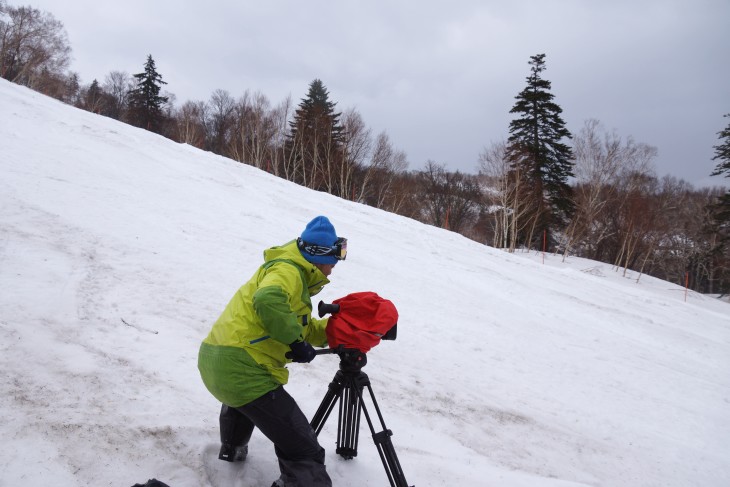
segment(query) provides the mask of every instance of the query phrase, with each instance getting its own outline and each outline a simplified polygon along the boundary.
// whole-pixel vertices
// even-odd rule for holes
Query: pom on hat
[[[325,247],[332,247],[338,239],[334,227],[326,216],[318,216],[310,221],[301,235],[301,240],[309,244],[313,244]],[[333,265],[338,262],[335,256],[327,256],[311,255],[303,249],[299,249],[307,261],[316,264],[328,264]]]

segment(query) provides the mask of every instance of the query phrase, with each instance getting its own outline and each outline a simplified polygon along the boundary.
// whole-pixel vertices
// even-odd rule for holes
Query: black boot
[[[242,461],[246,458],[248,450],[247,445],[251,437],[254,427],[253,423],[243,414],[234,408],[222,404],[220,416],[220,438],[222,447],[219,455],[219,459],[231,462],[237,462]]]
[[[243,461],[247,458],[248,449],[247,445],[242,446],[234,447],[228,444],[223,444],[221,447],[218,459],[230,462],[238,462]]]

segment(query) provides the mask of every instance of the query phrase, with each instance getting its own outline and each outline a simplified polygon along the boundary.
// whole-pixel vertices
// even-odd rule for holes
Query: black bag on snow
[[[150,479],[144,484],[135,484],[131,487],[171,487],[166,484],[156,479]]]

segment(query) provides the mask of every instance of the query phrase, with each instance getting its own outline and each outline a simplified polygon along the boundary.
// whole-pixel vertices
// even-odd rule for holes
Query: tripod
[[[340,368],[329,385],[328,390],[310,424],[318,436],[336,403],[339,403],[339,411],[336,453],[346,459],[351,459],[357,456],[357,450],[361,412],[364,412],[366,419],[391,487],[409,487],[402,470],[391,440],[392,431],[387,429],[373,392],[368,376],[361,370],[367,362],[366,354],[356,349],[339,348],[322,350],[317,353],[337,353],[340,358]],[[376,433],[374,426],[363,399],[363,391],[366,387],[382,427],[382,431]]]

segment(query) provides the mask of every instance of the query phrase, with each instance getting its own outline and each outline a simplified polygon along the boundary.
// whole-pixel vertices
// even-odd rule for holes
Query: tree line
[[[312,80],[306,95],[296,107],[290,97],[275,105],[262,93],[246,90],[237,98],[224,90],[215,90],[207,101],[187,101],[176,107],[174,94],[163,91],[164,81],[149,54],[140,73],[110,72],[101,83],[96,79],[84,86],[76,73],[67,71],[71,51],[63,26],[50,15],[29,7],[11,7],[0,0],[0,76],[81,108],[256,167],[309,188],[362,203],[460,233],[468,238],[510,251],[531,249],[584,257],[611,264],[620,273],[632,270],[684,285],[700,292],[724,294],[730,292],[730,193],[718,188],[695,189],[687,182],[671,177],[658,178],[654,171],[655,148],[608,131],[596,120],[588,120],[576,135],[567,129],[546,78],[546,54],[531,56],[525,87],[516,95],[507,140],[493,143],[481,151],[477,175],[447,170],[446,165],[429,160],[422,169],[408,170],[407,154],[396,148],[385,131],[374,135],[355,108],[339,111],[322,80]],[[719,134],[715,158],[719,162],[713,175],[730,176],[730,125]]]

